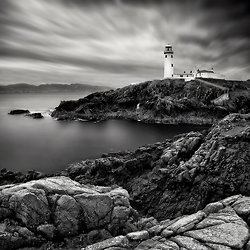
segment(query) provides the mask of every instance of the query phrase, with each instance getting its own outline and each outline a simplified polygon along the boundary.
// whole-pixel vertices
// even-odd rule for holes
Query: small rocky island
[[[14,109],[16,110],[11,110],[9,113],[9,115],[17,115],[24,114],[28,114],[31,112],[29,110],[21,109]]]
[[[38,112],[32,113],[28,110],[22,109],[14,109],[16,110],[12,110],[7,114],[12,115],[19,115],[23,114],[28,117],[30,117],[34,119],[40,119],[45,117],[41,114],[43,113]]]
[[[58,106],[53,114],[55,118],[69,120],[81,119],[92,120],[103,120],[113,118],[140,120],[147,122],[178,123],[213,124],[209,130],[178,135],[173,139],[142,146],[132,152],[128,151],[103,154],[101,158],[73,163],[63,171],[52,175],[31,171],[27,174],[17,173],[6,170],[0,171],[0,249],[27,249],[128,250],[164,249],[169,250],[223,250],[250,249],[250,113],[249,83],[231,81],[211,82],[211,87],[196,80],[189,82],[164,79],[125,87],[120,89],[92,94],[80,100],[63,102]],[[217,85],[227,84],[226,92]]]
[[[25,115],[28,116],[34,119],[40,119],[45,117],[41,114],[43,113],[37,112],[33,113],[32,113]]]

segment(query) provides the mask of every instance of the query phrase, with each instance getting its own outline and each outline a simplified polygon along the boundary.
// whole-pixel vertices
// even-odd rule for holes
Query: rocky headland
[[[53,117],[62,120],[87,120],[94,121],[110,119],[128,119],[137,120],[149,123],[161,123],[176,124],[180,123],[201,124],[212,124],[222,118],[231,113],[250,113],[250,82],[208,79],[206,81],[199,79],[187,82],[183,80],[173,79],[158,80],[150,81],[134,85],[130,85],[119,89],[94,93],[76,101],[63,101],[52,114]]]

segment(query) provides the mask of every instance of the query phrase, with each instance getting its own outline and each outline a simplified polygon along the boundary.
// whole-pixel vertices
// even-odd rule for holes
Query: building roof
[[[214,73],[214,71],[212,70],[199,70],[196,72],[201,73]]]
[[[191,73],[177,73],[173,75],[178,76],[185,76],[183,75],[189,76],[193,76],[193,74]]]

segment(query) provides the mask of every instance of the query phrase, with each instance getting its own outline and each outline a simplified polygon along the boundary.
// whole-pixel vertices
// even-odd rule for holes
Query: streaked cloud
[[[20,82],[34,83],[51,82],[100,84],[118,87],[129,83],[152,79],[161,78],[163,73],[163,48],[166,43],[170,43],[174,45],[176,71],[192,70],[194,66],[208,68],[212,67],[222,73],[226,74],[228,78],[241,79],[249,78],[250,68],[249,64],[250,58],[249,5],[248,1],[225,1],[190,0],[178,1],[169,0],[163,1],[130,1],[122,0],[112,1],[48,0],[1,0],[0,7],[0,67],[1,83],[6,84]]]

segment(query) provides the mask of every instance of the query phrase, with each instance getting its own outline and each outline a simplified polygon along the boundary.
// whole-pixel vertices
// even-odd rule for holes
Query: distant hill
[[[37,85],[39,86],[23,83],[17,83],[19,84],[5,85],[7,86],[1,85],[0,86],[0,94],[19,93],[53,93],[74,92],[82,92],[86,91],[90,92],[102,91],[111,89],[110,87],[104,86],[99,86],[84,84],[80,84],[76,83],[72,84],[45,84]]]

